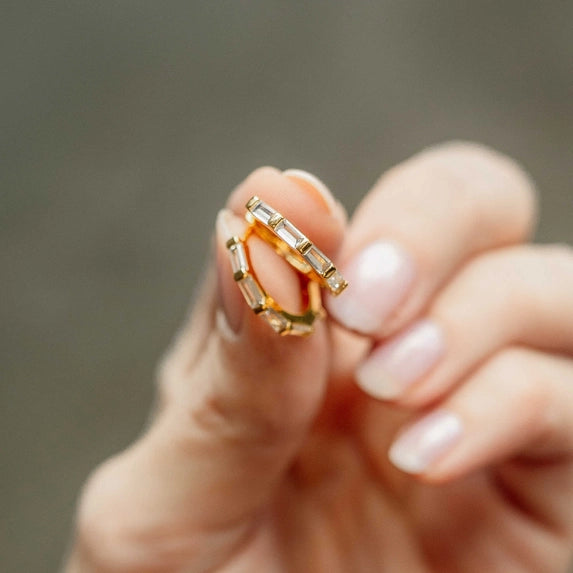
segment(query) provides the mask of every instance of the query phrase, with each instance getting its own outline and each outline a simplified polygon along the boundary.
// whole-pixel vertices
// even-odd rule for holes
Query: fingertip
[[[264,167],[254,171],[233,191],[226,206],[238,215],[244,214],[246,204],[254,195],[262,199],[295,225],[328,255],[337,251],[343,237],[346,222],[344,212],[325,185],[313,175],[301,170],[287,170],[286,174],[274,168]]]
[[[329,188],[316,176],[306,171],[299,169],[291,168],[282,172],[282,174],[295,182],[304,189],[312,193],[316,193],[319,198],[323,201],[324,205],[332,214],[336,208],[336,202]]]

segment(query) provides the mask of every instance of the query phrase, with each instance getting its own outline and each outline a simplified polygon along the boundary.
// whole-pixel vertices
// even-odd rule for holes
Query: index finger
[[[349,283],[344,297],[329,300],[327,305],[333,317],[349,329],[380,338],[388,335],[402,327],[422,311],[434,294],[464,262],[482,251],[523,241],[531,231],[535,218],[535,198],[531,182],[522,170],[509,158],[478,145],[457,143],[439,146],[421,153],[385,174],[361,204],[353,218],[340,254],[340,269]]]

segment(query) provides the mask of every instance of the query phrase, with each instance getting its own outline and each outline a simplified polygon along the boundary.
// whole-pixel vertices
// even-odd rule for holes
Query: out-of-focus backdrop
[[[502,2],[430,2],[419,0],[368,2],[159,2],[124,0],[120,2],[3,2],[0,11],[0,354],[0,571],[8,573],[56,571],[68,537],[76,495],[90,468],[134,439],[144,424],[152,396],[155,365],[181,320],[201,271],[215,214],[234,185],[260,164],[308,169],[323,178],[350,210],[383,170],[423,147],[450,138],[476,139],[507,152],[525,164],[540,188],[542,203],[540,241],[573,241],[573,3],[525,0]]]

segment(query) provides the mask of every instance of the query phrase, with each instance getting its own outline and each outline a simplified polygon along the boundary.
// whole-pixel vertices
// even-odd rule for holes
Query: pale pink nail
[[[444,410],[438,410],[428,415],[400,435],[390,448],[389,457],[392,463],[404,472],[418,474],[425,471],[440,458],[447,454],[455,445],[463,434],[462,420],[455,414]]]
[[[359,385],[363,390],[372,396],[381,399],[392,399],[398,397],[412,384],[430,370],[444,353],[444,341],[441,328],[434,322],[429,320],[424,320],[415,324],[403,333],[373,351],[366,361],[359,367],[356,373],[356,378]]]
[[[338,297],[328,299],[327,304],[330,313],[342,324],[348,328],[366,334],[371,334],[380,331],[385,320],[405,297],[413,281],[415,274],[414,266],[410,257],[403,249],[393,242],[380,240],[370,244],[357,255],[346,265],[340,269],[350,286]]]
[[[220,297],[220,304],[222,312],[217,313],[217,324],[221,332],[228,338],[230,333],[238,333],[245,310],[243,304],[236,304],[236,301],[230,293],[233,292],[236,294],[236,287],[232,278],[232,269],[228,259],[228,252],[226,252],[218,262],[217,268],[219,276],[218,282],[218,286]],[[237,216],[228,209],[223,209],[218,212],[216,223],[216,233],[219,244],[219,248],[227,251],[225,244],[230,239],[235,236],[240,237],[244,235],[247,224],[245,220]]]

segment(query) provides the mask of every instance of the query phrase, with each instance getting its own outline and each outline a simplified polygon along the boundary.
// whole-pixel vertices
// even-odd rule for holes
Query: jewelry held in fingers
[[[314,324],[316,320],[322,318],[325,314],[322,306],[319,285],[303,276],[300,277],[304,287],[301,293],[306,304],[306,310],[301,314],[290,313],[281,308],[272,297],[268,295],[258,279],[251,264],[247,242],[250,235],[250,228],[243,240],[236,236],[228,240],[226,244],[232,267],[234,279],[242,293],[245,300],[255,314],[260,316],[280,335],[308,336],[314,332]]]
[[[268,243],[298,271],[328,290],[334,295],[338,295],[347,287],[347,282],[329,258],[320,250],[293,224],[277,211],[254,195],[246,204],[247,211],[246,218],[254,227],[256,233]]]

